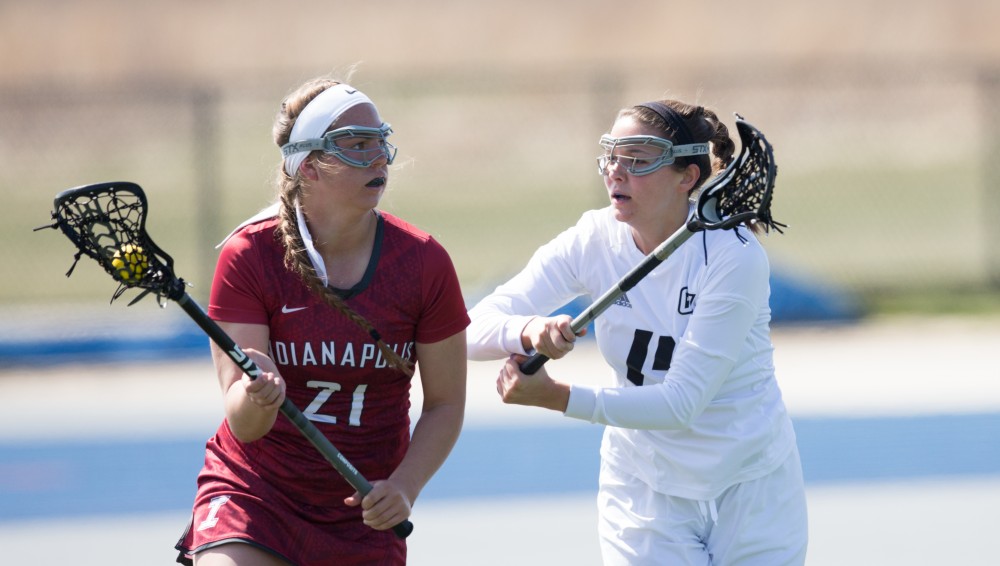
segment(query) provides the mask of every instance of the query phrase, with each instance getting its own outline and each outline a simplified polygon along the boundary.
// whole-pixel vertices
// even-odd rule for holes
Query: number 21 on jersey
[[[313,421],[334,424],[338,422],[337,417],[332,415],[320,414],[319,411],[323,404],[335,393],[341,390],[342,386],[338,383],[322,381],[307,381],[307,387],[320,389],[314,399],[302,413],[309,419]],[[356,386],[352,396],[351,410],[348,419],[348,425],[353,426],[360,426],[367,383]]]

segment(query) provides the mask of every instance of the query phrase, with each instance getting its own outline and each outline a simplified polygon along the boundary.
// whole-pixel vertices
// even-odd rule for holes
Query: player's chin
[[[616,220],[625,221],[625,219],[631,217],[634,213],[634,203],[630,197],[612,197],[610,203],[615,213]]]

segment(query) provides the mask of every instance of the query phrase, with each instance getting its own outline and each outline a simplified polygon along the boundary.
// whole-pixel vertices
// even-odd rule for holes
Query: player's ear
[[[303,177],[311,181],[315,181],[318,180],[319,174],[316,164],[317,158],[307,157],[300,166],[300,171]]]
[[[700,177],[700,169],[697,164],[691,163],[682,172],[682,177],[680,185],[680,188],[687,192],[691,191]]]

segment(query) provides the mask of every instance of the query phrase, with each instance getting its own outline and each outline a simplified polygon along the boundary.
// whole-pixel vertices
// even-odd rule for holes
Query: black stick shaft
[[[287,397],[279,410],[319,451],[331,464],[343,478],[363,496],[367,495],[373,487],[348,460]],[[251,379],[255,379],[260,375],[261,371],[251,358],[244,353],[228,334],[211,319],[186,292],[177,302],[183,309],[202,329]],[[408,519],[391,528],[399,538],[407,538],[413,529],[413,525]]]
[[[608,290],[572,321],[571,328],[574,334],[579,334],[589,323],[595,319],[609,307],[622,295],[634,287],[647,275],[660,264],[700,229],[694,222],[688,222],[658,246],[627,274],[613,287]],[[534,374],[550,359],[546,356],[536,353],[519,366],[520,371],[527,375]]]

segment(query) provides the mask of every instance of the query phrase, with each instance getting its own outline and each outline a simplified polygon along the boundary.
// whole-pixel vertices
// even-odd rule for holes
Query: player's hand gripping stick
[[[152,241],[145,229],[147,205],[145,194],[136,183],[112,182],[78,187],[61,192],[56,196],[52,216],[54,223],[44,228],[60,229],[79,250],[67,276],[71,274],[81,256],[86,255],[98,262],[120,285],[112,297],[112,302],[129,289],[139,288],[144,290],[128,304],[133,304],[148,294],[154,293],[161,304],[164,298],[175,301],[236,364],[253,380],[261,374],[260,369],[235,343],[195,302],[185,291],[186,283],[173,273],[173,259]],[[365,497],[373,487],[335,446],[286,398],[279,410],[303,434],[358,493]],[[391,529],[401,538],[405,538],[412,532],[413,524],[405,520]]]
[[[772,218],[770,208],[777,171],[772,147],[760,131],[737,114],[736,124],[742,143],[741,153],[718,175],[714,177],[701,189],[695,211],[685,224],[643,259],[644,260],[571,322],[571,329],[577,335],[591,322],[626,292],[631,289],[693,235],[704,230],[734,229],[745,223],[759,223],[766,230],[774,229],[780,233],[785,226]],[[518,366],[524,374],[534,374],[547,362],[547,357],[537,353]]]

